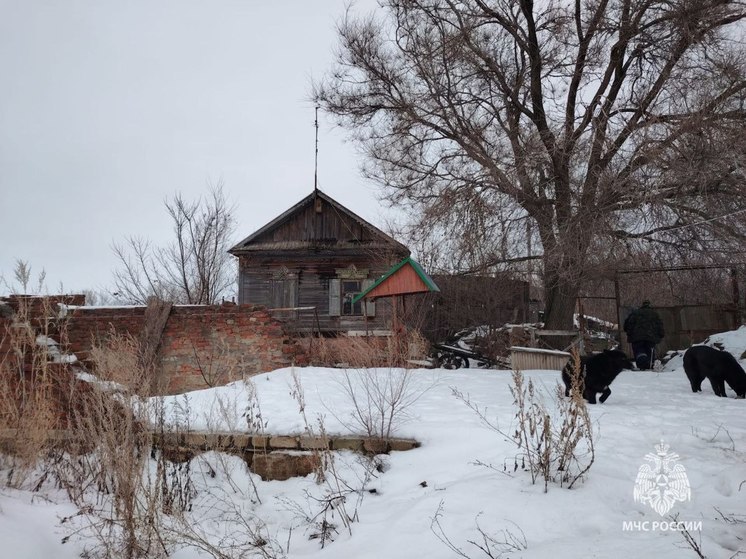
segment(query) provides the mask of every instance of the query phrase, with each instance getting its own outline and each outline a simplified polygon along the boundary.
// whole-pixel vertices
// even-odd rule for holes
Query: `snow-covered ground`
[[[412,370],[409,395],[416,396],[394,434],[419,440],[421,448],[383,456],[384,468],[363,487],[358,466],[350,453],[339,457],[340,474],[364,492],[350,533],[340,528],[334,540],[322,549],[317,539],[308,539],[313,530],[299,520],[298,510],[314,511],[308,496],[321,492],[312,476],[283,482],[254,480],[262,503],[249,504],[267,523],[272,536],[289,548],[289,557],[320,558],[449,558],[459,556],[434,535],[433,520],[437,513],[442,535],[470,558],[487,557],[471,542],[482,543],[478,528],[499,540],[512,538],[517,547],[502,557],[546,558],[697,557],[680,532],[667,529],[672,514],[687,525],[705,557],[712,559],[746,555],[746,400],[717,398],[705,381],[702,393],[692,393],[679,360],[674,359],[660,372],[624,372],[615,380],[609,401],[590,408],[595,427],[595,462],[584,480],[570,490],[553,483],[545,494],[543,484],[532,485],[528,472],[514,470],[515,444],[486,426],[470,408],[452,394],[454,388],[464,394],[507,434],[515,428],[510,372],[493,370]],[[51,489],[42,494],[4,489],[0,491],[0,555],[11,558],[76,557],[86,543],[74,538],[62,546],[65,530],[57,520],[72,513],[73,507]],[[172,418],[195,429],[246,429],[245,411],[252,398],[242,382],[167,399]],[[354,433],[350,399],[343,386],[345,371],[319,368],[294,369],[303,387],[306,417],[315,425],[320,415],[329,434]],[[676,501],[668,514],[662,517],[647,504],[636,502],[633,495],[639,470],[663,440],[676,455],[668,464],[682,466],[691,489],[690,500]],[[266,431],[273,434],[304,433],[304,424],[293,393],[293,369],[283,369],[252,378]],[[231,482],[239,489],[238,493],[219,475],[197,485],[196,509],[211,485],[232,494],[250,493],[249,475],[235,458]],[[552,410],[558,371],[527,371],[525,376],[534,380]],[[746,347],[746,328],[717,338],[738,358]],[[402,371],[378,370],[365,372],[380,379],[398,378]],[[194,473],[205,472],[213,454],[193,460]],[[205,557],[192,549],[181,549],[174,556],[180,559]]]

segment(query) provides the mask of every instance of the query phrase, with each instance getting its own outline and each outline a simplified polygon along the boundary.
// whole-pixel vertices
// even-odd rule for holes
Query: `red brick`
[[[244,365],[243,371],[235,371],[234,378],[224,378],[220,381],[236,380],[242,374],[253,374],[308,361],[305,349],[284,331],[282,324],[273,319],[264,307],[251,305],[174,306],[165,328],[159,348],[160,361],[158,374],[163,378],[170,394],[207,387],[194,357],[195,349],[205,365],[213,357],[223,353]],[[139,337],[145,328],[145,306],[140,307],[112,308],[78,307],[70,313],[66,322],[65,341],[69,352],[74,353],[82,360],[86,359],[94,342],[104,340],[113,331]],[[10,350],[3,346],[0,350],[0,359]]]

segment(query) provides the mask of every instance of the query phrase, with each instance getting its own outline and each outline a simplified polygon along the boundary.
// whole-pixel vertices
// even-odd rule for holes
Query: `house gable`
[[[315,191],[279,216],[235,245],[229,252],[237,256],[260,251],[294,251],[312,249],[316,250],[325,249],[334,251],[363,249],[370,250],[383,250],[397,254],[408,255],[409,251],[406,247],[334,200],[319,190]]]

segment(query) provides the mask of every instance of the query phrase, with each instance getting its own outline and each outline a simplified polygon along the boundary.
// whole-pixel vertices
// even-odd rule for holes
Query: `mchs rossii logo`
[[[640,466],[636,479],[634,489],[634,501],[648,505],[661,516],[665,516],[674,506],[678,502],[688,501],[691,497],[691,491],[689,481],[684,466],[678,463],[679,455],[673,452],[669,452],[669,445],[662,442],[655,446],[657,452],[645,454],[646,463]]]

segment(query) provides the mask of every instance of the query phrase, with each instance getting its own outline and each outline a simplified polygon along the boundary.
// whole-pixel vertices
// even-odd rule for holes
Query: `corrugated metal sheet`
[[[556,370],[560,371],[567,363],[571,356],[571,353],[553,350],[544,350],[536,348],[531,348],[511,347],[511,365],[513,370]]]

